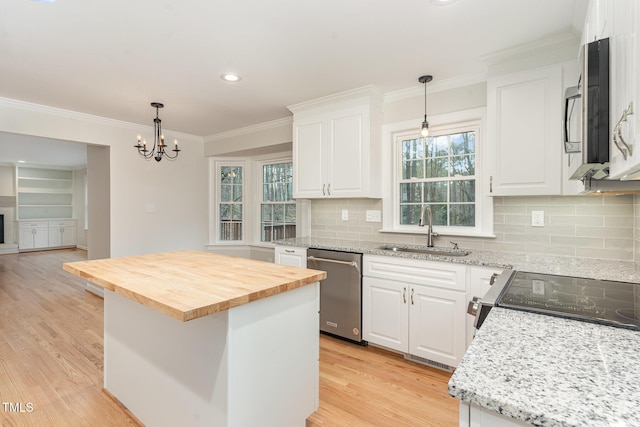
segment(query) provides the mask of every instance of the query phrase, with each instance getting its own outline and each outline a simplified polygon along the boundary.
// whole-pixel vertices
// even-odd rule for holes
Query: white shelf
[[[38,219],[71,218],[73,214],[73,171],[64,169],[54,169],[34,168],[17,166],[16,173],[17,219]]]

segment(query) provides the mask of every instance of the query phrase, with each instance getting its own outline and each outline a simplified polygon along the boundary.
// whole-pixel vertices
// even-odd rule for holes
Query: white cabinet
[[[18,221],[19,239],[19,251],[62,247],[70,247],[76,245],[76,220],[64,220],[46,221],[43,220],[39,221]]]
[[[63,221],[48,221],[48,236],[49,240],[48,245],[50,247],[59,247],[76,246],[76,225],[74,220],[65,220]]]
[[[460,402],[459,413],[460,427],[520,427],[531,426],[531,424],[518,420],[488,409],[483,408],[474,404],[470,404],[466,402]]]
[[[283,246],[276,246],[274,250],[276,264],[286,265],[295,267],[306,268],[307,266],[307,252],[306,248]]]
[[[363,281],[363,340],[394,350],[408,353],[408,333],[409,327],[408,314],[407,295],[410,290],[410,284],[403,282],[364,276]]]
[[[23,221],[19,223],[19,250],[30,249],[39,249],[48,247],[48,225],[46,221]]]
[[[328,103],[313,101],[288,107],[294,114],[293,133],[294,197],[299,199],[332,197],[339,198],[370,197],[374,198],[381,197],[381,108],[371,101],[373,91],[369,88],[349,92],[344,95],[350,102],[333,99]]]
[[[583,30],[582,43],[583,44],[604,38],[610,37],[615,26],[612,20],[612,9],[619,0],[591,0],[589,3],[585,25]],[[637,0],[629,0],[633,2]]]
[[[487,113],[488,129],[485,155],[489,172],[489,182],[485,183],[491,196],[529,195],[561,195],[562,169],[561,161],[562,157],[561,111],[563,99],[562,76],[562,64],[555,65],[491,78],[487,82]]]
[[[460,265],[392,257],[364,255],[363,262],[363,338],[368,342],[453,367],[457,366],[465,351],[466,275],[466,266]]]
[[[610,176],[614,179],[637,179],[640,172],[640,148],[638,144],[640,127],[640,112],[638,112],[638,93],[637,74],[640,69],[640,47],[638,43],[636,34],[640,24],[640,6],[636,0],[616,0],[607,11],[612,15],[608,19],[613,22],[610,43]],[[627,144],[628,148],[624,146],[623,141]]]
[[[474,266],[468,266],[468,288],[466,300],[471,301],[473,297],[483,297],[489,290],[492,284],[492,276],[501,274],[503,270],[498,268]],[[468,347],[473,339],[475,331],[473,324],[475,320],[474,316],[468,314],[466,317],[466,346]]]

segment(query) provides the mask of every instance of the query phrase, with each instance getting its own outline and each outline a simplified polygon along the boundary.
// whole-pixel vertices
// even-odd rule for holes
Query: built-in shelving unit
[[[18,166],[16,170],[17,196],[17,220],[40,219],[55,219],[72,218],[73,214],[73,170],[36,168]]]
[[[65,247],[72,247],[76,245],[76,223],[73,219],[73,170],[16,166],[17,224],[17,235],[19,243],[19,251],[26,251]]]

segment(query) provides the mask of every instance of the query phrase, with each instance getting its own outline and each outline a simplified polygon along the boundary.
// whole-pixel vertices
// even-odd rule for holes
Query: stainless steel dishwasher
[[[362,254],[316,249],[309,249],[307,253],[308,268],[327,271],[327,278],[320,282],[320,331],[365,345],[366,341],[362,341],[362,276],[361,272],[362,260]]]

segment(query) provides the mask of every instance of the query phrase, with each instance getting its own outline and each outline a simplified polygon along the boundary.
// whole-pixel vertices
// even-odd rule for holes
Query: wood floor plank
[[[103,391],[103,300],[86,291],[82,280],[62,270],[62,263],[86,260],[86,252],[79,250],[57,250],[5,255],[0,255],[0,401],[33,405],[33,411],[20,413],[6,411],[0,404],[0,427],[93,426],[115,427],[140,425]],[[307,427],[418,426],[456,426],[458,421],[458,402],[447,395],[447,384],[450,374],[406,360],[400,355],[370,346],[363,347],[321,335],[320,344],[320,408],[307,421]]]

